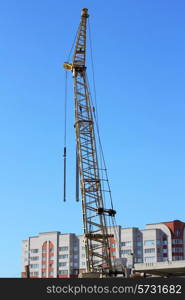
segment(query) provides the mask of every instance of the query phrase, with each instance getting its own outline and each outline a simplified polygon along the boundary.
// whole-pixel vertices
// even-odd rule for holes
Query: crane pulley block
[[[106,236],[102,234],[97,234],[87,233],[89,234],[85,234],[85,238],[86,237],[93,240],[103,240],[103,238],[106,238],[104,237],[108,238],[112,238],[115,236],[112,234],[106,234]]]
[[[102,207],[98,207],[100,208],[97,208],[97,213],[100,214],[106,213],[110,216],[115,216],[116,212],[115,210],[111,209],[106,209]]]
[[[79,61],[79,64],[76,60],[76,63],[70,64],[72,63],[65,62],[63,65],[64,69],[72,71],[76,70],[74,71],[78,72],[82,72],[85,71],[86,67],[81,63]],[[84,51],[80,50],[76,52],[79,54],[83,54],[86,52]]]

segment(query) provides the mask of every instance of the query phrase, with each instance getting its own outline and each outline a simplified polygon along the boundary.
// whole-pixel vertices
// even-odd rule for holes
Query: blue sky
[[[184,16],[185,2],[181,0],[150,0],[76,1],[42,0],[38,1],[8,0],[0,3],[0,35],[1,39],[0,56],[0,180],[1,218],[0,277],[20,277],[21,241],[31,235],[46,231],[56,231],[82,233],[81,204],[74,201],[74,173],[74,111],[72,89],[72,81],[69,80],[69,93],[67,113],[68,171],[68,180],[67,203],[62,203],[63,173],[63,163],[62,158],[64,130],[64,73],[62,65],[69,53],[79,21],[81,8],[85,7],[89,8],[93,48],[100,129],[105,156],[108,168],[114,204],[117,214],[117,223],[126,227],[144,227],[146,223],[167,221],[177,219],[185,220],[185,186],[184,182],[185,168],[185,118],[185,92],[184,88],[185,74],[185,20]]]

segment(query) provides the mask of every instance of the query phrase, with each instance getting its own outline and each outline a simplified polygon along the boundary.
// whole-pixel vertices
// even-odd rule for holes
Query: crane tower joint
[[[76,74],[79,72],[80,73],[86,70],[86,67],[83,65],[76,64],[72,63],[73,64],[66,62],[63,64],[64,69],[69,70],[73,72],[75,71],[77,72]]]
[[[81,16],[84,17],[88,18],[89,17],[88,10],[87,8],[83,8],[81,12]]]
[[[63,69],[70,70],[72,71],[72,64],[65,62],[63,66],[65,68]]]

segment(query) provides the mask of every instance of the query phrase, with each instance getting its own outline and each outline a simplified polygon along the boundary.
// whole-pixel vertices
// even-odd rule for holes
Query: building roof
[[[61,234],[61,232],[57,231],[53,231],[49,232],[45,232],[39,233],[39,235],[50,234],[57,234],[55,233]]]
[[[145,225],[155,225],[159,224],[172,223],[178,222],[181,223],[185,223],[179,220],[174,220],[172,221],[166,221],[154,223],[149,223]]]

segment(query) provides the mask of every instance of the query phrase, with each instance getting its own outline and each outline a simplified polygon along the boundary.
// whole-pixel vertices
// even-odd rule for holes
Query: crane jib
[[[86,35],[87,27],[88,9],[82,9],[80,25],[77,35],[73,57],[71,63],[67,62],[64,63],[64,68],[72,72],[73,76],[74,86],[75,121],[76,145],[76,181],[78,181],[76,185],[76,199],[79,199],[78,189],[79,175],[80,177],[80,186],[82,205],[84,232],[85,246],[86,252],[87,272],[91,273],[96,272],[100,272],[108,274],[114,274],[115,272],[112,262],[111,243],[115,238],[114,234],[108,232],[107,219],[115,216],[116,212],[114,209],[106,209],[104,206],[104,200],[103,196],[104,190],[104,180],[100,175],[101,169],[99,165],[94,126],[94,112],[95,108],[91,106],[90,92],[86,72]],[[96,243],[98,243],[99,247],[96,247]]]

